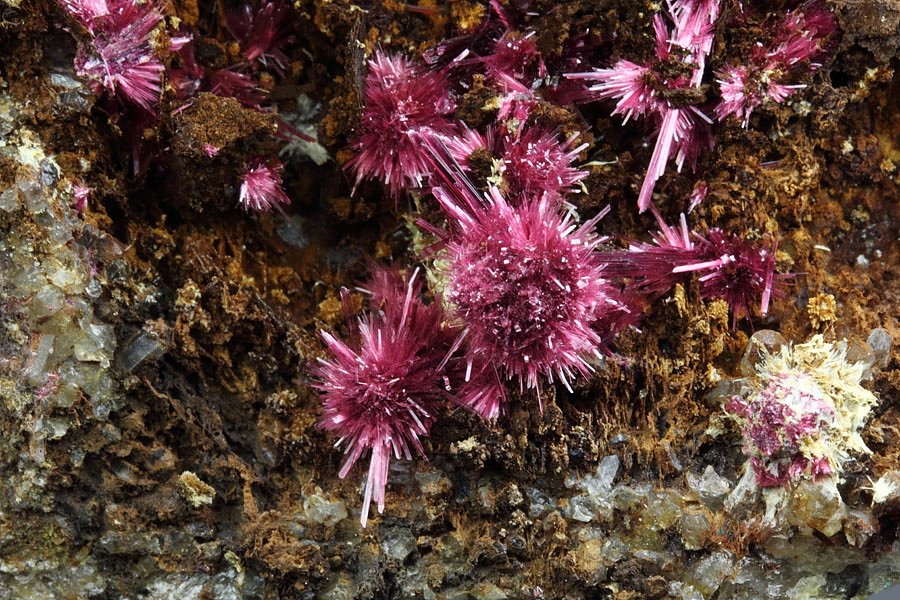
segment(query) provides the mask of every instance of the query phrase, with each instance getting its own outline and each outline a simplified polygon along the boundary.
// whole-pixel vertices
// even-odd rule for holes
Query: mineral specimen
[[[860,384],[867,366],[846,361],[847,343],[829,343],[819,334],[806,343],[782,346],[779,352],[767,356],[757,366],[748,397],[734,397],[726,405],[727,412],[740,426],[744,442],[743,449],[749,461],[748,466],[756,475],[756,483],[762,487],[780,486],[807,478],[815,481],[831,475],[840,476],[845,463],[855,455],[864,455],[870,452],[859,435],[877,399]]]

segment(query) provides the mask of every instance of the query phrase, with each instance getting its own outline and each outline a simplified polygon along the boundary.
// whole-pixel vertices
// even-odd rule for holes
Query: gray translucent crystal
[[[620,445],[625,443],[629,440],[629,436],[624,433],[617,433],[614,437],[610,439],[610,445]]]
[[[60,408],[67,408],[75,404],[75,401],[81,398],[81,392],[78,388],[78,386],[68,381],[64,381],[58,385],[56,389],[53,393],[53,403]]]
[[[729,379],[720,380],[713,389],[706,394],[706,399],[712,403],[721,404],[737,396],[741,397],[749,393],[752,389],[749,378]]]
[[[111,473],[124,482],[130,484],[136,484],[138,475],[133,465],[123,462],[117,462],[111,469]]]
[[[41,265],[33,258],[28,257],[33,251],[33,247],[29,242],[24,242],[16,247],[17,255],[13,256],[13,260],[17,260],[16,270],[11,273],[5,274],[5,283],[23,290],[35,290],[35,279],[46,279],[45,274],[40,268]]]
[[[678,455],[678,454],[674,447],[670,444],[666,442],[662,445],[666,452],[666,454],[669,459],[670,463],[675,470],[679,472],[683,471],[684,467],[682,462]]]
[[[34,214],[46,212],[50,207],[48,202],[38,181],[31,179],[18,180],[18,186],[22,194],[25,204],[26,210],[30,213]]]
[[[92,414],[96,419],[103,420],[107,419],[110,413],[119,407],[118,403],[110,400],[104,397],[91,397],[91,404]]]
[[[16,190],[12,189],[7,189],[0,192],[0,210],[2,210],[9,213],[15,211],[18,207],[18,194]]]
[[[54,418],[47,419],[44,433],[48,439],[52,440],[62,438],[68,430],[71,424],[70,419],[59,417],[52,417]]]
[[[680,581],[670,582],[669,589],[669,597],[681,600],[704,600],[704,596],[692,585]]]
[[[479,506],[487,512],[491,512],[493,508],[494,504],[495,493],[491,484],[487,482],[486,484],[479,486],[476,491]]]
[[[149,358],[157,358],[163,354],[163,348],[159,342],[152,336],[146,332],[142,331],[137,335],[126,345],[117,358],[117,365],[128,373],[133,370],[143,362]]]
[[[563,510],[563,514],[567,517],[577,521],[586,523],[592,521],[596,516],[600,508],[598,501],[592,497],[587,495],[579,495],[569,499],[568,506]]]
[[[543,492],[535,488],[526,488],[525,493],[529,503],[528,513],[530,517],[535,518],[555,507]]]
[[[708,538],[711,524],[706,514],[700,511],[688,511],[681,515],[678,525],[678,529],[684,545],[687,550],[699,550],[704,547]]]
[[[34,215],[34,221],[41,224],[45,229],[47,237],[48,245],[52,245],[58,248],[72,241],[73,237],[73,223],[69,222],[71,215],[68,211],[63,212],[61,216],[58,213],[51,211]],[[76,264],[72,271],[80,277],[84,277],[89,272],[89,268],[85,269],[86,265],[79,260]],[[71,293],[75,294],[81,291],[77,289],[72,289]]]
[[[754,333],[751,337],[740,364],[741,372],[744,376],[750,376],[756,373],[756,367],[764,358],[768,354],[773,354],[779,352],[782,346],[787,343],[786,339],[777,331],[769,330],[761,330]]]
[[[82,88],[82,84],[70,74],[66,73],[54,72],[49,75],[51,85],[55,87],[71,90]]]
[[[38,385],[44,382],[45,378],[45,369],[49,357],[53,350],[53,346],[55,338],[54,334],[44,334],[41,338],[37,348],[33,354],[30,363],[25,372],[25,377],[28,382],[33,385]]]
[[[381,544],[382,550],[388,558],[402,562],[416,549],[416,539],[408,529],[398,529],[389,530],[385,535]]]
[[[87,454],[85,450],[80,448],[76,448],[71,452],[69,457],[69,461],[73,467],[77,468],[81,466]]]
[[[303,504],[304,514],[307,520],[314,523],[319,523],[329,526],[333,526],[348,516],[348,513],[344,503],[341,500],[333,501],[317,493],[309,496],[304,500]]]
[[[864,368],[862,381],[870,381],[872,377],[871,369],[877,360],[875,353],[872,348],[868,343],[855,340],[848,342],[843,340],[839,345],[846,350],[845,358],[847,362],[861,364]]]
[[[82,88],[77,90],[67,91],[58,94],[59,105],[74,112],[84,112],[90,109],[93,103],[93,97],[87,89]]]
[[[608,455],[603,458],[598,466],[595,478],[587,478],[585,484],[589,492],[596,494],[608,494],[612,487],[613,482],[617,474],[620,463],[619,459],[617,455]]]
[[[619,467],[619,458],[615,455],[608,455],[601,460],[594,474],[588,475],[580,479],[571,477],[565,481],[566,487],[579,489],[587,493],[571,497],[564,511],[566,516],[580,522],[589,522],[596,519],[605,520],[611,519],[613,514],[613,507],[611,501],[612,486]]]
[[[73,346],[75,356],[78,360],[88,362],[99,362],[104,369],[109,366],[111,356],[115,347],[114,327],[107,325],[99,325],[91,323],[83,323],[82,335]]]
[[[298,248],[304,248],[309,245],[309,238],[305,231],[305,219],[299,215],[293,215],[279,223],[276,229],[279,236],[285,243]]]
[[[609,495],[620,464],[618,456],[614,455],[608,455],[603,458],[598,465],[595,473],[579,479],[572,477],[568,478],[565,483],[566,487],[570,488],[575,487],[580,489],[595,497],[605,497]]]
[[[846,507],[835,484],[827,479],[822,483],[803,480],[798,485],[791,499],[791,523],[798,525],[806,525],[829,537],[841,531],[843,519],[846,513]]]
[[[761,598],[783,598],[783,586],[772,580],[770,573],[754,560],[745,557],[736,565],[734,575],[721,586],[721,597],[745,600],[757,600]]]
[[[694,568],[691,579],[693,586],[707,598],[712,596],[727,577],[732,574],[734,562],[731,553],[721,550],[713,553],[701,559]]]
[[[887,368],[890,362],[893,338],[889,332],[882,328],[876,328],[871,331],[866,341],[872,349],[875,357],[875,366],[882,369]]]
[[[77,382],[82,391],[90,397],[93,403],[110,399],[114,388],[114,383],[110,376],[106,371],[91,364],[81,364],[76,366]]]
[[[48,187],[56,185],[60,175],[60,169],[52,160],[45,158],[40,162],[40,179],[42,184]]]
[[[32,317],[38,319],[54,314],[62,308],[66,298],[64,293],[58,288],[54,286],[46,286],[37,292],[32,300]]]
[[[612,503],[616,509],[625,512],[629,512],[637,510],[644,504],[650,491],[650,487],[645,484],[634,486],[619,485],[611,492]]]
[[[607,564],[611,565],[617,562],[626,556],[628,552],[628,546],[621,540],[617,537],[610,537],[605,540],[601,548],[601,555],[603,559]]]
[[[93,277],[85,286],[84,291],[87,296],[93,299],[97,299],[102,292],[102,286],[98,280]]]
[[[676,490],[654,490],[647,500],[646,509],[644,513],[644,518],[647,519],[647,526],[652,530],[661,531],[667,529],[675,524],[683,511],[681,504],[681,494]]]
[[[731,484],[729,480],[717,474],[712,465],[708,465],[700,477],[694,473],[687,473],[686,478],[688,487],[699,496],[704,503],[709,504],[719,500],[729,492],[731,488]]]

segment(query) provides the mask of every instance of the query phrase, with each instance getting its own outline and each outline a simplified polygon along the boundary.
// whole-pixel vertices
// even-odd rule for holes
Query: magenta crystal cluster
[[[720,121],[732,115],[739,119],[744,127],[748,126],[750,114],[767,99],[780,104],[805,85],[788,83],[804,70],[811,72],[823,66],[818,61],[829,54],[837,27],[834,15],[818,0],[809,1],[790,11],[782,18],[771,24],[769,30],[775,33],[767,43],[758,42],[745,62],[727,66],[715,73],[720,89],[721,99],[715,108],[716,117]]]
[[[365,179],[378,179],[384,183],[395,197],[404,189],[420,187],[428,174],[428,163],[426,154],[420,143],[422,136],[451,136],[454,127],[448,116],[456,107],[449,90],[449,83],[444,74],[427,70],[404,57],[378,52],[369,63],[369,72],[365,80],[365,106],[353,145],[357,153],[346,165],[356,171],[356,184]]]
[[[782,296],[782,283],[789,276],[775,273],[775,260],[776,242],[768,236],[754,243],[736,234],[729,234],[717,229],[710,229],[705,236],[689,230],[685,216],[681,216],[680,228],[669,226],[651,204],[660,229],[652,238],[652,243],[632,242],[627,251],[604,253],[607,275],[627,278],[632,284],[653,299],[667,292],[689,274],[698,274],[701,296],[706,299],[724,299],[731,309],[734,321],[753,314],[753,307],[758,303],[760,316],[767,314],[771,298]]]
[[[809,377],[801,374],[781,374],[771,378],[764,388],[747,400],[736,398],[727,404],[727,411],[744,419],[742,431],[744,440],[743,451],[748,457],[759,487],[775,487],[798,479],[804,474],[814,479],[833,473],[833,469],[823,447],[817,451],[815,443],[826,436],[835,419],[834,407]],[[801,448],[804,443],[813,447],[805,454]]]
[[[61,0],[61,4],[69,13],[88,33],[88,41],[79,45],[75,61],[75,68],[78,75],[84,77],[95,93],[107,92],[149,113],[153,113],[161,92],[164,67],[151,40],[153,32],[163,22],[163,15],[150,3],[141,3],[131,0]],[[170,44],[172,51],[181,46],[186,40],[175,38]]]
[[[877,401],[874,395],[860,385],[871,366],[863,360],[849,360],[847,342],[829,343],[819,334],[802,344],[784,344],[771,352],[763,347],[758,351],[761,355],[747,378],[743,380],[743,392],[725,399],[725,412],[737,426],[741,434],[743,451],[747,459],[746,474],[757,488],[791,487],[803,479],[835,485],[847,462],[858,456],[870,453],[861,436],[862,429]]]
[[[638,198],[638,207],[641,213],[650,207],[655,184],[664,173],[669,160],[674,157],[679,173],[686,162],[694,168],[701,153],[713,148],[712,124],[701,88],[720,13],[719,0],[678,0],[668,5],[668,20],[660,13],[654,17],[655,45],[654,60],[638,63],[622,58],[609,67],[586,72],[569,72],[566,77],[590,82],[587,98],[591,100],[617,100],[613,115],[624,115],[626,124],[630,119],[648,119],[656,126],[656,142]],[[811,0],[792,10],[776,22],[765,24],[774,34],[768,43],[758,42],[751,54],[716,72],[721,97],[712,109],[719,122],[734,114],[747,127],[751,113],[767,99],[780,103],[804,85],[787,83],[804,69],[811,72],[822,65],[816,61],[827,55],[837,29],[835,18],[820,0]],[[740,8],[738,18],[749,19],[749,9]]]
[[[453,351],[454,331],[443,327],[443,314],[439,303],[425,304],[421,296],[422,284],[417,271],[404,280],[396,271],[378,269],[375,273],[368,290],[372,299],[371,312],[350,326],[354,339],[349,345],[326,332],[321,335],[334,358],[321,361],[316,372],[321,381],[316,385],[322,393],[323,411],[320,426],[338,434],[348,456],[339,474],[342,479],[365,452],[371,453],[361,518],[362,526],[366,524],[370,502],[374,499],[380,511],[384,509],[385,489],[391,457],[411,459],[413,450],[424,457],[421,439],[427,436],[437,416],[439,401],[452,397],[448,364]]]
[[[240,50],[240,59],[231,64],[205,64],[197,60],[198,32],[170,25],[164,18],[161,7],[153,0],[59,0],[60,4],[88,35],[80,36],[75,62],[76,73],[85,80],[93,92],[104,99],[109,112],[119,114],[119,123],[132,143],[135,173],[143,171],[155,156],[145,142],[145,130],[160,123],[160,107],[175,115],[189,107],[198,94],[205,92],[237,99],[246,107],[265,112],[275,111],[262,81],[272,73],[281,76],[289,65],[283,47],[292,40],[286,24],[291,8],[279,0],[263,0],[258,4],[246,3],[225,14],[227,30]],[[280,174],[282,166],[277,156],[258,156],[247,160],[241,176],[239,203],[246,211],[263,212],[291,202],[283,189]],[[307,137],[282,122],[279,137]],[[210,158],[217,156],[221,149],[210,146],[203,149]],[[164,87],[172,91],[164,95]]]
[[[674,155],[679,172],[685,161],[694,166],[700,152],[711,146],[712,138],[708,130],[712,120],[701,110],[690,91],[701,86],[707,56],[712,44],[715,24],[719,10],[719,0],[676,1],[670,5],[671,28],[660,13],[654,19],[656,61],[640,64],[622,58],[610,68],[578,73],[569,73],[566,77],[594,82],[589,89],[593,100],[617,99],[613,114],[623,114],[626,122],[632,118],[649,118],[654,122],[658,133],[648,169],[638,197],[638,206],[641,213],[649,208],[655,183],[664,173],[669,159]]]
[[[290,204],[290,199],[284,191],[280,174],[281,166],[280,162],[269,163],[260,158],[251,160],[242,176],[242,183],[239,194],[239,202],[245,210],[256,212],[267,212],[272,209],[281,210],[281,206]]]
[[[557,199],[546,194],[530,197],[517,207],[512,205],[492,186],[482,197],[463,184],[432,189],[452,224],[444,237],[448,302],[451,316],[463,329],[467,372],[486,372],[489,376],[467,386],[461,401],[489,420],[499,416],[504,402],[503,382],[511,378],[521,390],[534,389],[540,399],[540,383],[558,381],[570,389],[570,380],[591,371],[591,358],[599,356],[606,333],[594,327],[611,311],[628,310],[617,299],[618,291],[604,277],[602,256],[595,248],[601,240],[593,229],[603,213],[579,226]]]
[[[504,414],[511,390],[532,398],[541,411],[541,389],[557,383],[571,390],[574,379],[590,377],[623,329],[638,323],[649,305],[692,276],[698,280],[701,297],[725,299],[735,319],[767,312],[772,299],[781,296],[784,276],[775,273],[776,240],[766,235],[754,241],[713,227],[702,234],[689,229],[685,215],[676,228],[668,224],[650,197],[670,158],[694,165],[700,152],[711,146],[714,123],[698,91],[702,87],[719,13],[717,0],[672,2],[667,16],[655,16],[655,59],[641,64],[621,59],[612,68],[580,73],[571,70],[578,60],[547,61],[530,35],[516,32],[513,17],[494,4],[501,26],[442,44],[419,62],[378,50],[369,62],[361,120],[350,143],[357,153],[345,166],[354,172],[357,186],[364,179],[380,180],[396,200],[401,194],[433,198],[442,213],[436,218],[418,220],[418,228],[434,240],[417,258],[428,264],[435,299],[427,306],[439,314],[427,329],[433,339],[402,337],[393,350],[415,369],[389,368],[372,340],[399,336],[390,317],[425,291],[409,283],[409,295],[385,294],[358,328],[362,341],[352,351],[332,334],[322,334],[333,357],[316,370],[326,409],[320,425],[338,433],[350,456],[340,476],[366,451],[371,451],[363,522],[372,496],[382,509],[389,447],[397,457],[409,455],[407,441],[426,435],[436,417],[437,401],[460,405],[491,421]],[[652,120],[658,128],[656,147],[639,198],[639,210],[651,209],[659,229],[648,241],[632,240],[620,251],[596,229],[606,210],[581,223],[567,199],[578,192],[589,172],[576,164],[588,144],[578,144],[579,133],[565,137],[541,121],[539,107],[563,98],[590,100],[617,99],[615,114]],[[461,89],[477,74],[496,94],[495,122],[476,128],[455,117]],[[785,17],[799,31],[812,31],[798,15],[811,15],[815,7],[808,5]],[[701,183],[690,198],[691,205],[701,202],[709,187]],[[570,86],[579,80],[593,83],[579,92]]]

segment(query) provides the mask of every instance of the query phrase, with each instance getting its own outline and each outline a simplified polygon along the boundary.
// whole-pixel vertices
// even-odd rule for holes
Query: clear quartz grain
[[[778,332],[771,330],[761,330],[754,333],[751,337],[744,355],[741,360],[740,365],[742,375],[748,377],[755,374],[757,365],[764,360],[766,356],[780,351],[781,347],[787,343],[786,339]]]
[[[875,366],[881,369],[887,368],[890,362],[893,342],[893,338],[889,332],[883,328],[876,328],[871,331],[866,341],[872,349],[875,359]]]

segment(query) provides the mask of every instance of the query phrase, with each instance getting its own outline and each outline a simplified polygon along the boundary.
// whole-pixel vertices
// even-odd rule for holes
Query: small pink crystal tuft
[[[808,71],[813,71],[821,67],[820,63],[830,52],[837,29],[837,24],[834,16],[820,0],[815,0],[804,3],[773,25],[774,36],[767,45],[760,43],[749,56],[744,64],[729,65],[716,72],[722,98],[715,109],[717,119],[721,121],[732,115],[738,118],[744,127],[748,127],[750,114],[767,100],[781,104],[798,89],[803,89],[805,85],[788,83],[805,64]]]
[[[706,268],[706,273],[700,276],[701,294],[704,298],[722,298],[728,303],[735,321],[752,313],[752,307],[758,304],[761,316],[767,314],[771,298],[781,296],[783,292],[779,284],[785,277],[775,275],[775,255],[777,244],[770,236],[754,242],[737,235],[729,235],[717,229],[711,229],[698,245],[697,251],[701,258],[717,264]],[[686,270],[692,267],[688,264],[681,268]]]
[[[707,127],[712,121],[691,101],[673,101],[678,92],[687,92],[700,86],[713,38],[713,27],[719,12],[718,0],[685,0],[672,3],[669,8],[674,27],[670,30],[661,14],[654,15],[656,61],[640,64],[621,58],[610,68],[578,73],[566,74],[568,78],[595,82],[589,89],[593,100],[617,99],[616,106],[612,114],[624,114],[626,123],[632,118],[651,118],[658,124],[656,143],[638,197],[638,208],[641,213],[649,208],[656,183],[663,174],[670,159],[674,156],[679,172],[686,161],[695,168],[697,158],[702,151],[712,147],[713,139]]]
[[[255,7],[249,3],[243,4],[238,11],[229,14],[227,21],[227,29],[240,45],[243,57],[250,63],[257,61],[264,66],[272,68],[280,72],[286,69],[289,60],[281,48],[291,40],[286,22],[289,12],[288,5],[280,0],[262,0],[259,6]]]
[[[556,196],[574,191],[575,185],[586,177],[588,173],[571,166],[578,156],[589,144],[574,145],[577,134],[564,142],[560,142],[557,133],[540,127],[520,127],[517,135],[508,134],[501,136],[500,167],[502,176],[511,197],[522,197],[540,194],[546,192]]]
[[[640,118],[659,111],[659,101],[654,83],[655,75],[649,66],[640,65],[623,59],[616,62],[612,68],[600,69],[590,72],[567,74],[569,79],[579,79],[596,82],[588,88],[593,100],[618,99],[612,115],[623,114],[625,124],[633,117]]]
[[[281,211],[281,205],[290,205],[290,199],[283,190],[280,172],[282,165],[278,160],[267,161],[257,158],[250,161],[244,173],[239,196],[239,201],[244,210],[255,212],[267,212],[274,208]]]
[[[537,47],[536,39],[533,34],[517,37],[508,33],[497,41],[491,54],[482,59],[488,74],[502,85],[515,82],[529,89],[535,79],[546,77],[546,68]]]
[[[386,487],[391,456],[411,460],[413,452],[425,457],[421,439],[428,435],[438,411],[439,402],[450,394],[445,368],[456,333],[442,327],[443,316],[439,301],[425,304],[421,297],[422,285],[415,272],[405,280],[395,272],[379,268],[367,288],[373,298],[372,312],[360,318],[351,331],[355,340],[351,347],[328,332],[320,332],[332,357],[320,360],[315,372],[318,381],[315,385],[322,393],[323,411],[319,426],[339,435],[338,445],[345,446],[346,459],[339,473],[342,479],[366,452],[371,452],[361,517],[362,526],[367,525],[370,503],[374,499],[380,513],[384,508]]]
[[[74,201],[73,207],[78,213],[82,213],[87,207],[90,194],[93,190],[89,187],[78,184],[74,184],[73,187],[73,194],[75,202]]]
[[[788,276],[775,274],[775,253],[777,245],[769,236],[755,242],[712,228],[705,237],[689,230],[683,214],[678,228],[667,225],[652,203],[650,207],[656,217],[661,231],[653,236],[652,243],[632,242],[627,251],[609,251],[603,253],[607,275],[631,280],[631,285],[653,297],[665,294],[688,273],[699,273],[701,297],[706,298],[722,298],[729,304],[735,324],[741,317],[752,315],[752,307],[758,304],[760,315],[766,315],[770,300],[783,294],[781,283]]]
[[[162,14],[157,10],[152,2],[140,3],[133,0],[114,0],[107,2],[100,0],[61,0],[62,7],[86,29],[90,37],[89,42],[80,44],[75,59],[75,68],[78,75],[84,78],[97,94],[104,90],[149,113],[153,113],[161,92],[164,67],[154,50],[153,33],[163,20]],[[175,49],[183,42],[180,38],[172,38],[170,48]]]
[[[365,81],[365,108],[352,145],[357,153],[346,165],[356,172],[356,184],[367,178],[380,179],[395,197],[404,189],[421,187],[429,172],[427,159],[419,141],[419,134],[452,135],[453,126],[446,116],[456,107],[450,95],[448,80],[440,73],[426,70],[404,57],[378,51],[369,62],[369,72]]]

